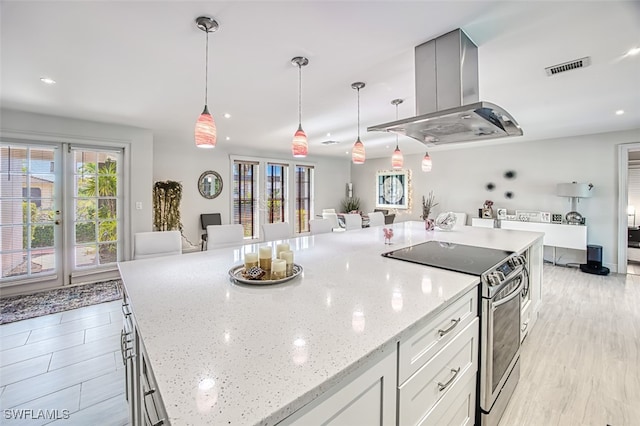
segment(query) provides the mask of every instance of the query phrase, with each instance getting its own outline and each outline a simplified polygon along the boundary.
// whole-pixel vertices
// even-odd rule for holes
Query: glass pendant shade
[[[359,138],[358,138],[354,145],[353,144],[352,155],[352,160],[353,164],[364,164],[366,158],[364,145]]]
[[[392,156],[392,168],[395,169],[401,169],[403,166],[403,155],[398,146],[397,145]]]
[[[197,147],[202,148],[213,148],[216,146],[217,136],[217,129],[213,118],[209,112],[206,105],[201,115],[198,117],[195,128],[195,142]]]
[[[426,153],[423,159],[421,164],[421,168],[423,172],[430,172],[432,169],[432,162],[431,158],[428,153]]]
[[[306,157],[308,152],[308,146],[307,137],[300,125],[293,137],[292,148],[293,157]]]

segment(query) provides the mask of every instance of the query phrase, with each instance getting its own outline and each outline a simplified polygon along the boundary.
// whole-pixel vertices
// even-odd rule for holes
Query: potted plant
[[[430,231],[434,229],[435,223],[433,219],[429,218],[432,208],[438,205],[433,194],[433,191],[430,191],[427,197],[423,196],[422,199],[422,213],[421,217],[425,222],[425,229]]]
[[[360,199],[357,197],[347,197],[341,201],[341,207],[343,212],[346,213],[355,212],[360,213]]]

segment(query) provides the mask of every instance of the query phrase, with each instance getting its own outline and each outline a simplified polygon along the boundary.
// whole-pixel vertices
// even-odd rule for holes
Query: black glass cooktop
[[[452,243],[433,241],[427,242],[404,248],[381,254],[382,256],[439,268],[478,276],[499,264],[513,253],[508,251]]]

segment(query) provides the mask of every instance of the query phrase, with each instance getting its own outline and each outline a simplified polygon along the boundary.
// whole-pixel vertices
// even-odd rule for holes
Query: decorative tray
[[[244,265],[240,265],[233,267],[229,270],[229,274],[232,280],[238,283],[261,286],[264,285],[270,285],[283,283],[293,279],[300,275],[303,271],[302,266],[294,263],[293,266],[293,271],[292,275],[281,279],[272,280],[268,279],[249,279],[244,276],[243,273],[245,269]]]

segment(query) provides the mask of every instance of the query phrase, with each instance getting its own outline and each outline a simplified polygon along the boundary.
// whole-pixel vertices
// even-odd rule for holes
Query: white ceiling
[[[2,1],[1,6],[1,107],[150,128],[157,138],[193,145],[193,126],[204,105],[204,33],[195,27],[195,17],[206,14],[218,20],[221,29],[210,35],[209,107],[218,125],[218,144],[231,153],[237,147],[278,151],[286,156],[297,125],[298,72],[290,61],[293,56],[308,56],[310,64],[302,70],[303,127],[308,135],[311,155],[347,156],[356,137],[356,94],[350,83],[361,80],[367,84],[361,91],[361,135],[369,158],[390,156],[396,137],[385,133],[366,133],[366,126],[395,120],[394,97],[406,100],[399,108],[399,118],[415,115],[413,47],[456,28],[463,28],[479,47],[480,99],[500,105],[513,115],[523,129],[526,136],[502,140],[508,142],[640,128],[640,55],[624,56],[631,47],[640,47],[640,3],[616,1],[277,1],[184,2],[180,1]],[[547,78],[543,68],[588,55],[592,60],[592,66]],[[400,136],[400,147],[406,154],[424,151],[422,143]],[[42,75],[52,77],[58,83],[49,87],[40,82]],[[341,142],[328,147],[319,143],[329,139]]]

